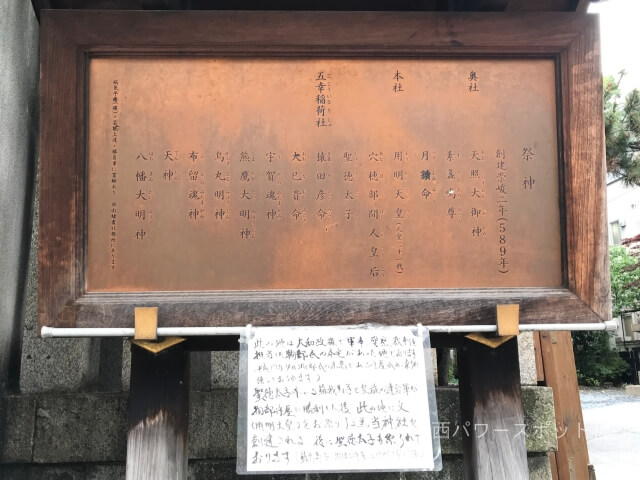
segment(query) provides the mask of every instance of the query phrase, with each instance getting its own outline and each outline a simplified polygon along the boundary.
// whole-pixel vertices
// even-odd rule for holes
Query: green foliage
[[[615,246],[610,248],[610,258],[611,286],[613,309],[613,316],[618,317],[625,313],[640,311],[640,265],[634,250],[630,252],[627,248],[620,246]]]
[[[459,380],[458,377],[457,359],[457,355],[454,355],[454,359],[450,362],[449,366],[449,370],[448,375],[449,373],[449,385],[458,385]]]
[[[572,332],[573,346],[579,384],[589,386],[597,386],[604,382],[620,383],[621,379],[626,371],[630,367],[627,363],[610,344],[611,334],[601,331],[586,331],[584,332]]]
[[[619,383],[630,366],[611,345],[611,335],[606,332],[593,331],[593,332],[572,332],[574,354],[577,370],[578,382],[582,385],[597,386],[604,382]],[[612,246],[610,250],[611,285],[614,317],[640,310],[640,265],[635,248],[628,249],[622,246]],[[634,238],[626,243],[633,243]]]
[[[640,91],[634,89],[622,102],[619,86],[625,72],[621,71],[617,82],[612,76],[605,76],[603,80],[604,106],[604,117],[606,144],[606,160],[608,172],[622,178],[626,185],[640,185]]]

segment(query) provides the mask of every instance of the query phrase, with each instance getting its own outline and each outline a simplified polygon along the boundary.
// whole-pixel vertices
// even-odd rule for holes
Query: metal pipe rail
[[[40,333],[43,338],[88,338],[111,337],[134,337],[135,328],[58,328],[43,326]],[[241,335],[247,327],[157,327],[157,335],[160,337],[177,336],[181,337],[200,336]],[[607,322],[598,323],[554,324],[523,324],[519,326],[520,332],[531,331],[603,331],[612,332],[616,330],[617,326],[616,322],[612,320]],[[460,325],[454,326],[432,325],[423,327],[431,333],[491,333],[497,331],[497,325]]]

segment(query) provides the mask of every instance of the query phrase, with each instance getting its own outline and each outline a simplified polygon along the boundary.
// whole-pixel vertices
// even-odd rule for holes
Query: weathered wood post
[[[189,402],[189,355],[182,343],[173,345],[161,351],[155,352],[132,343],[131,352],[131,375],[128,420],[128,436],[126,470],[126,480],[183,480],[187,479]]]
[[[526,448],[518,356],[517,338],[512,338],[496,348],[492,348],[474,341],[465,339],[465,344],[459,350],[458,363],[460,382],[459,390],[461,410],[463,449],[466,480],[529,480]]]
[[[557,470],[557,480],[572,480],[584,478],[590,478],[588,451],[576,372],[572,341],[570,332],[551,331],[539,333],[544,382],[548,386],[553,387],[554,406],[556,415],[556,425],[558,440],[558,449],[553,457],[552,470]]]

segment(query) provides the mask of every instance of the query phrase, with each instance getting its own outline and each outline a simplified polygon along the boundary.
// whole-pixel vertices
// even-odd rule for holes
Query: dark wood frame
[[[496,304],[519,303],[521,323],[578,323],[607,321],[611,315],[606,227],[605,176],[602,92],[597,17],[573,13],[493,14],[318,12],[177,12],[59,11],[42,11],[41,34],[40,241],[39,252],[39,326],[76,327],[133,327],[135,306],[159,306],[159,326],[212,326],[321,324],[330,325],[370,322],[401,324],[473,325],[494,323]],[[360,290],[196,292],[166,293],[87,293],[85,285],[86,181],[85,137],[87,72],[89,58],[100,55],[163,55],[378,57],[473,57],[550,58],[556,61],[560,174],[564,246],[564,288],[461,289],[457,290]]]

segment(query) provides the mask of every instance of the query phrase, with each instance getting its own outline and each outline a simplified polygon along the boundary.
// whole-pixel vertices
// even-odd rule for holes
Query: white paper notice
[[[353,328],[276,328],[253,328],[252,337],[248,342],[246,461],[247,472],[301,472],[382,470],[391,471],[433,469],[434,465],[423,341],[415,332],[415,327]]]

